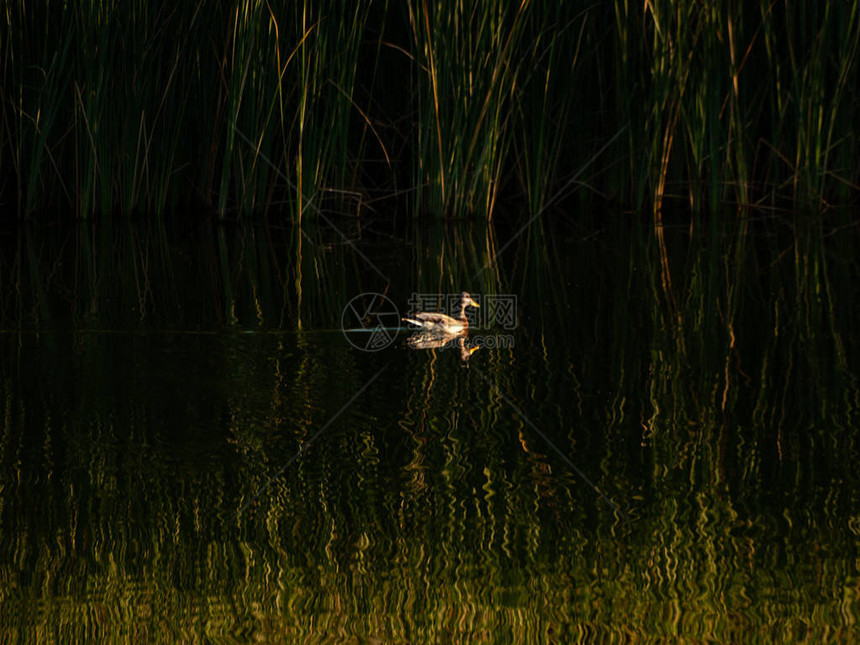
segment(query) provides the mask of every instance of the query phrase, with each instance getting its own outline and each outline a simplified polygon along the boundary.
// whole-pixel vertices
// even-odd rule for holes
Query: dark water
[[[788,225],[696,230],[670,228],[658,235],[627,220],[597,232],[561,225],[530,230],[501,252],[488,270],[479,271],[512,237],[517,228],[405,229],[392,237],[372,222],[337,221],[354,247],[322,223],[304,232],[198,224],[180,232],[144,227],[23,229],[3,235],[0,460],[0,631],[32,640],[269,640],[423,642],[567,642],[601,637],[700,640],[850,640],[860,616],[857,335],[858,303],[857,232],[796,218]],[[360,292],[383,292],[406,314],[411,293],[456,294],[463,288],[480,297],[515,297],[515,324],[479,319],[484,346],[464,362],[458,349],[408,350],[403,332],[379,352],[361,351],[340,331],[344,306]]]

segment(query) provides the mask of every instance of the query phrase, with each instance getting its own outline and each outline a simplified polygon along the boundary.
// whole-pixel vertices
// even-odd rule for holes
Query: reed
[[[285,199],[294,220],[298,221],[309,206],[320,201],[323,191],[351,184],[348,147],[351,121],[357,111],[353,97],[359,50],[363,37],[367,3],[355,4],[336,0],[328,3],[299,3],[276,10],[266,2],[247,3],[235,9],[231,33],[221,67],[228,71],[226,91],[217,100],[225,106],[227,118],[223,134],[224,147],[218,205],[219,213],[225,213],[230,196],[241,196],[239,211],[247,212],[272,203],[274,195]]]
[[[514,5],[500,1],[472,3],[463,0],[452,3],[434,3],[418,0],[409,3],[409,21],[412,32],[416,62],[417,116],[415,179],[420,206],[434,213],[448,216],[475,213],[490,219],[495,206],[504,167],[504,160],[512,138],[512,101],[521,71],[520,51],[530,2],[526,0]]]
[[[585,10],[572,17],[561,3],[540,2],[532,5],[522,49],[528,66],[517,94],[514,147],[518,179],[530,212],[536,214],[552,196],[551,191],[557,184],[557,178],[567,169],[562,160],[562,154],[576,126],[575,106],[577,95],[572,86],[579,73],[580,59],[587,28],[592,14]]]
[[[84,217],[117,213],[181,213],[190,206],[208,208],[224,217],[263,212],[295,222],[319,208],[341,209],[344,195],[384,195],[391,191],[413,190],[415,211],[442,217],[492,218],[503,198],[534,214],[558,194],[602,145],[625,127],[624,136],[573,184],[628,208],[660,211],[665,203],[681,201],[697,214],[718,212],[724,205],[825,205],[850,203],[858,194],[860,0],[835,3],[761,1],[757,4],[706,2],[587,3],[522,0],[518,3],[414,0],[404,3],[335,0],[284,2],[197,0],[169,10],[138,0],[122,3],[9,0],[0,18],[0,170],[0,199],[20,216],[60,209]]]

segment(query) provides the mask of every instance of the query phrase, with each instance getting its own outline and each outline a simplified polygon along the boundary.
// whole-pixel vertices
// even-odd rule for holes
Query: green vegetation
[[[408,195],[415,212],[439,216],[491,218],[503,195],[534,214],[557,193],[575,188],[635,210],[680,199],[695,212],[714,212],[727,202],[750,206],[843,204],[856,197],[860,174],[860,75],[857,58],[860,35],[860,1],[662,2],[502,1],[404,2],[328,0],[283,2],[198,0],[168,9],[145,0],[73,2],[8,0],[0,18],[0,202],[20,216],[58,210],[84,217],[117,213],[169,213],[194,206],[236,216],[264,211],[295,222],[320,208],[351,209],[384,195]],[[619,131],[622,135],[570,185],[576,173]]]
[[[603,633],[618,640],[849,640],[860,612],[857,576],[860,494],[858,291],[860,231],[850,207],[860,194],[860,0],[729,2],[478,0],[205,0],[168,6],[141,0],[6,0],[0,12],[0,393],[0,639],[183,640],[582,641]],[[404,309],[414,292],[452,294],[464,289],[482,296],[516,294],[518,323],[509,346],[481,348],[466,364],[451,350],[410,351],[401,340],[377,354],[353,349],[340,334],[345,303],[361,292],[383,292]],[[645,217],[606,217],[627,208]],[[186,217],[199,209],[220,219]]]

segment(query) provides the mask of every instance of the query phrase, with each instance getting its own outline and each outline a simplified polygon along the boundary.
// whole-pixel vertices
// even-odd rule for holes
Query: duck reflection
[[[468,361],[472,354],[480,348],[479,346],[470,346],[467,342],[467,333],[465,330],[454,333],[438,329],[422,329],[412,334],[406,341],[407,346],[413,349],[419,350],[424,349],[434,349],[450,347],[459,350],[460,360],[464,362]]]

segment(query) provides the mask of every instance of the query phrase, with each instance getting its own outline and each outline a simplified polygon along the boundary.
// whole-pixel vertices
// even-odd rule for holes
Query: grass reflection
[[[200,229],[193,244],[169,229],[143,225],[47,232],[37,245],[25,228],[0,258],[2,301],[0,487],[0,627],[5,633],[78,638],[259,638],[423,640],[583,640],[593,635],[743,641],[752,632],[784,638],[846,639],[856,612],[857,461],[856,298],[856,232],[826,230],[819,219],[799,216],[754,238],[755,219],[698,234],[666,224],[661,237],[626,223],[596,235],[545,223],[514,242],[474,284],[462,284],[510,238],[503,226],[404,231],[408,245],[383,246],[365,231],[362,250],[393,278],[387,292],[400,303],[414,291],[517,293],[518,319],[512,348],[482,348],[465,367],[454,350],[408,351],[401,343],[376,355],[353,349],[336,328],[346,297],[378,284],[379,275],[324,229],[307,228],[300,280],[289,260],[293,232],[264,227]],[[625,523],[582,481],[568,459],[631,517]],[[479,370],[552,440],[563,459],[478,374]],[[236,513],[275,474],[272,484],[241,515]]]

